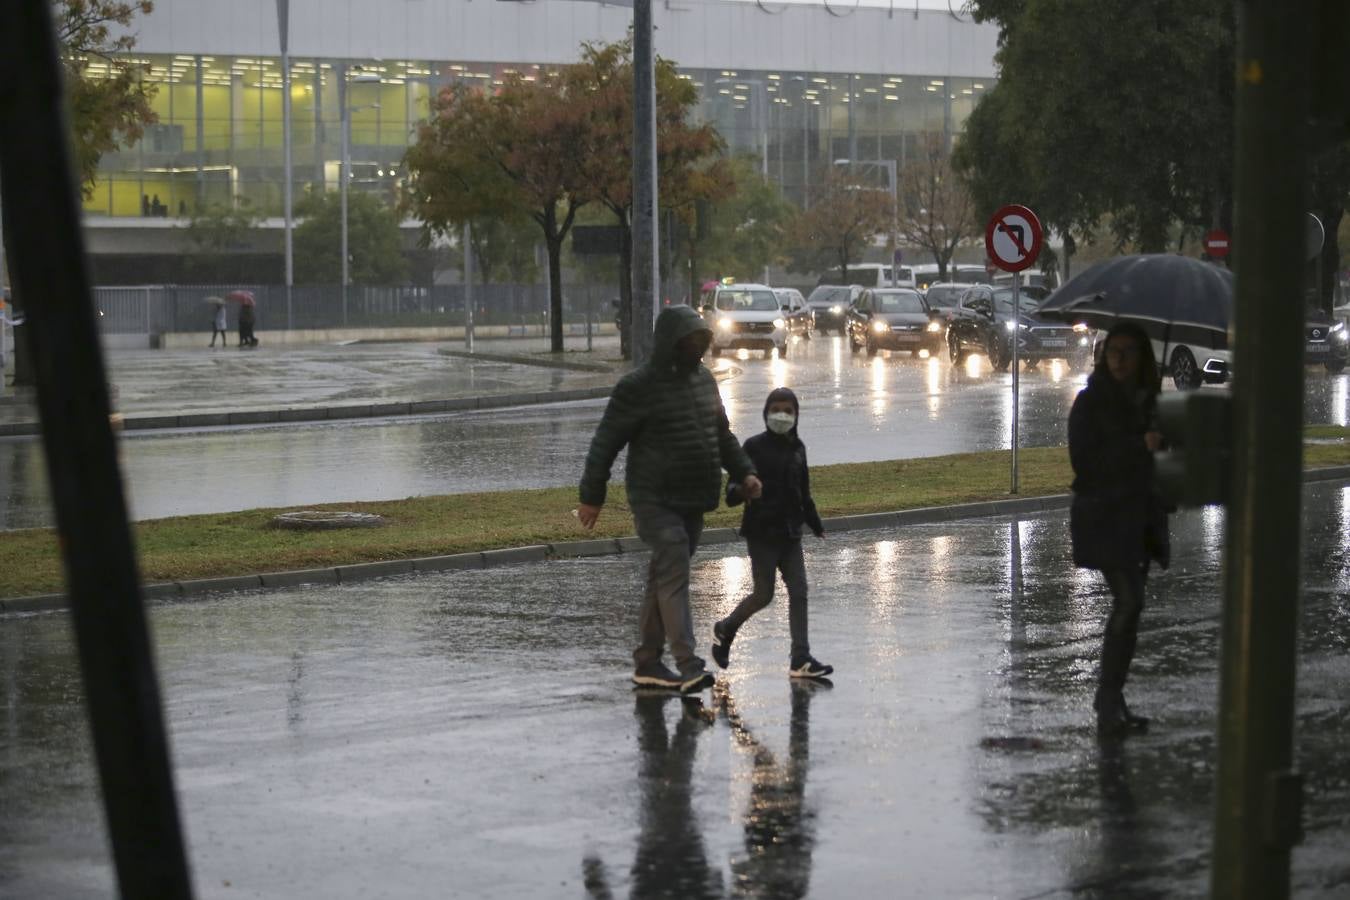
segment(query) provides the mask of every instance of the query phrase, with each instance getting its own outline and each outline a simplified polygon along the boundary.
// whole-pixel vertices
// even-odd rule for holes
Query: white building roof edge
[[[739,2],[732,0],[666,0],[654,4],[657,51],[684,68],[994,78],[997,29],[945,11],[885,8]],[[290,0],[290,48],[293,57],[556,64],[574,61],[583,42],[621,40],[631,21],[631,8],[576,0],[505,2],[498,0]],[[156,0],[154,12],[135,21],[139,53],[277,57],[279,52],[276,0]]]

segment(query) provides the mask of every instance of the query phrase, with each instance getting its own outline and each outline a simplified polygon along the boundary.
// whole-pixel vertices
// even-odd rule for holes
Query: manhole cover
[[[274,517],[272,523],[275,527],[302,530],[326,530],[348,528],[373,527],[385,524],[385,518],[376,514],[346,511],[299,510],[281,514]]]

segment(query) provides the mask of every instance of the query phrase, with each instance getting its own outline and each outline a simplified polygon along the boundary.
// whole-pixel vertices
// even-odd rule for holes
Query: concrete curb
[[[538,562],[553,559],[573,559],[643,552],[646,546],[634,536],[611,539],[596,539],[509,548],[422,558],[381,561],[305,570],[203,579],[143,585],[145,599],[172,600],[234,591],[291,587],[309,584],[347,584],[380,578],[459,570],[473,570]],[[1071,494],[1057,494],[826,518],[824,522],[827,533],[886,529],[904,526],[937,524],[954,521],[1061,510],[1070,506]],[[66,608],[65,594],[48,594],[0,600],[0,614],[62,610]],[[1305,471],[1304,482],[1350,481],[1350,466],[1334,466]],[[741,540],[736,530],[729,527],[704,530],[699,546],[732,543]]]
[[[600,363],[588,363],[518,354],[486,353],[448,348],[439,348],[437,352],[445,356],[473,360],[505,363],[584,372],[621,374],[616,368]]]
[[[167,415],[125,416],[122,423],[123,430],[132,431],[159,429],[214,427],[397,417],[465,411],[496,409],[607,398],[612,391],[612,386],[421,401],[346,405],[341,406],[262,409]],[[0,423],[0,437],[37,435],[41,431],[39,422]]]

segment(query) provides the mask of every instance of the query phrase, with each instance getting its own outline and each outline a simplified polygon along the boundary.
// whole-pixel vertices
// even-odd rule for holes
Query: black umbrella
[[[1105,329],[1120,321],[1132,321],[1142,326],[1151,338],[1167,343],[1192,343],[1220,349],[1226,348],[1234,294],[1234,278],[1228,269],[1192,258],[1163,254],[1125,256],[1097,263],[1070,279],[1041,304],[1037,314]]]

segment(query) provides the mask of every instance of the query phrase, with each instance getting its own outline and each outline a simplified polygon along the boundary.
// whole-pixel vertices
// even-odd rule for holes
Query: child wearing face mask
[[[746,502],[741,528],[751,559],[753,590],[729,615],[713,625],[712,656],[721,669],[728,667],[730,648],[739,628],[753,615],[768,606],[773,597],[777,575],[781,572],[788,594],[791,647],[789,675],[794,678],[822,679],[834,670],[811,656],[807,633],[807,584],[802,546],[803,526],[822,539],[825,530],[811,495],[806,450],[798,435],[799,400],[787,387],[770,392],[763,411],[767,430],[745,441],[744,449],[754,464],[763,487],[759,499],[747,499],[740,485],[732,483],[727,492],[728,506]]]

